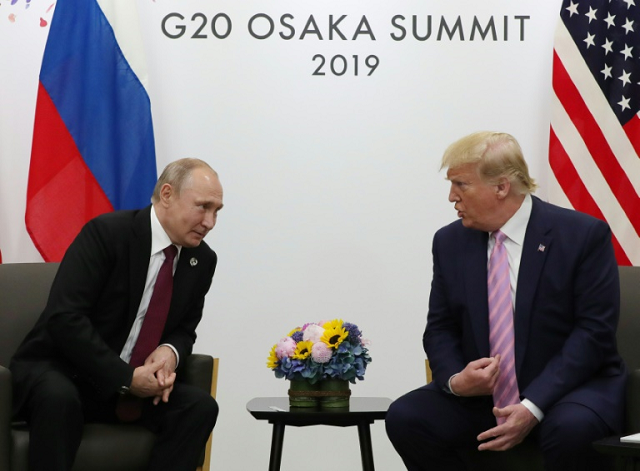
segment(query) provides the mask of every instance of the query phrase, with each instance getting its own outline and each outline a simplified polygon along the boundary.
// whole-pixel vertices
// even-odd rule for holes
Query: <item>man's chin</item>
[[[183,247],[190,248],[194,248],[199,246],[203,239],[203,237],[198,235],[199,236],[192,236],[190,237],[184,242]]]
[[[192,248],[197,247],[201,243],[204,238],[204,237],[199,234],[197,235],[191,236],[187,242],[190,244],[186,247]]]
[[[468,219],[469,218],[461,217],[461,221],[464,227],[474,229],[474,227],[473,222]]]

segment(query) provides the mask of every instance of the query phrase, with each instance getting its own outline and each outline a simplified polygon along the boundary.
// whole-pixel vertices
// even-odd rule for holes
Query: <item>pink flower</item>
[[[278,342],[275,349],[276,355],[278,359],[287,358],[292,356],[296,348],[296,342],[290,337],[285,337]]]
[[[313,345],[311,355],[313,360],[319,363],[326,363],[331,359],[332,353],[331,349],[326,345],[322,342],[318,342]]]
[[[319,342],[323,334],[325,329],[321,326],[316,324],[308,325],[304,331],[303,336],[303,340],[309,340],[315,344],[315,343]]]

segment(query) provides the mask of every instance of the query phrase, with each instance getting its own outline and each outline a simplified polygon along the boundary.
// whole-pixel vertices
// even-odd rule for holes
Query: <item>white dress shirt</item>
[[[137,314],[126,342],[121,352],[120,356],[124,361],[129,362],[138,337],[153,293],[153,289],[160,269],[166,257],[163,252],[165,248],[172,244],[171,240],[164,230],[158,219],[155,210],[154,206],[150,212],[151,228],[151,249],[149,263],[144,290],[140,303]],[[173,263],[173,273],[175,273],[182,246],[177,246],[178,252]],[[162,344],[171,348],[174,352],[176,356],[176,368],[179,362],[179,356],[177,351],[171,344]]]

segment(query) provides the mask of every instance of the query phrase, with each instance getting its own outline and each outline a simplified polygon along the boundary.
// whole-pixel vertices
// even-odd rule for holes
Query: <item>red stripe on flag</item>
[[[87,167],[64,123],[44,87],[40,83],[38,91],[32,152],[27,193],[27,208],[25,218],[27,229],[35,245],[45,261],[60,261],[69,245],[87,221],[100,214],[113,211],[113,207]],[[56,201],[55,206],[41,204],[50,201]]]
[[[640,156],[640,119],[637,114],[622,127],[628,137],[636,152],[637,156]]]
[[[589,150],[591,157],[598,167],[621,207],[629,219],[637,234],[640,235],[640,198],[621,166],[594,118],[558,56],[554,50],[553,71],[553,88],[558,98],[580,134],[582,139]]]
[[[576,210],[590,214],[602,220],[607,221],[597,204],[580,178],[570,158],[554,132],[553,127],[550,130],[550,149],[549,160],[551,168],[559,183],[572,205]],[[628,266],[632,265],[630,260],[614,234],[612,232],[612,242],[618,265]]]

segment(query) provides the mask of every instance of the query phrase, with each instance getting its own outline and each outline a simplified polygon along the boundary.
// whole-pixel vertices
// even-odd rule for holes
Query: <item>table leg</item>
[[[358,431],[359,437],[363,471],[374,471],[373,455],[372,448],[370,428],[370,423],[367,422],[363,423],[358,423]]]
[[[282,423],[273,423],[273,428],[269,468],[269,471],[279,471],[280,469],[282,454],[283,442],[285,425]]]

